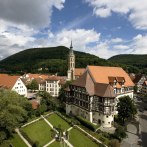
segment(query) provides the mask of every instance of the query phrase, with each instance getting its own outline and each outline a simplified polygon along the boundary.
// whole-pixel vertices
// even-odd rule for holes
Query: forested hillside
[[[0,68],[7,71],[11,71],[12,73],[21,72],[36,72],[53,73],[57,73],[60,75],[66,75],[67,69],[67,59],[69,51],[69,49],[63,46],[58,46],[58,47],[38,48],[28,49],[20,52],[8,57],[0,62]],[[99,58],[97,56],[82,52],[76,51],[74,51],[76,58],[76,66],[77,68],[81,67],[84,68],[88,65],[108,65],[110,64],[107,60]],[[42,68],[42,71],[39,71],[40,68]]]
[[[123,64],[135,67],[137,69],[138,67],[138,70],[144,73],[147,73],[147,55],[142,55],[128,54],[124,54],[122,55],[118,55],[114,56],[107,60],[114,63]]]

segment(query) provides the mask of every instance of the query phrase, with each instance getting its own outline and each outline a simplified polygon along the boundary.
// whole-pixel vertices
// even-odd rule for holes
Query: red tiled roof
[[[37,109],[39,107],[39,103],[35,100],[34,100],[31,102],[32,106],[33,109]]]
[[[112,82],[114,82],[115,79],[117,82],[116,86],[117,88],[121,88],[122,86],[120,83],[124,81],[124,86],[128,87],[129,86],[134,86],[134,84],[127,73],[121,68],[119,67],[113,67],[95,66],[88,66],[86,70],[83,75],[82,75],[76,80],[71,84],[77,86],[81,87],[85,87],[89,95],[95,95],[103,97],[115,97],[116,95],[113,90],[115,89],[109,84]]]
[[[147,86],[147,82],[146,80],[143,84],[143,86]]]
[[[127,73],[120,67],[114,67],[98,66],[88,66],[87,68],[89,71],[91,75],[96,83],[102,83],[109,84],[109,80],[108,77],[123,77],[125,80],[125,86],[134,86],[134,84]]]
[[[86,69],[84,68],[75,68],[75,76],[79,76],[83,74]]]
[[[27,76],[28,74],[29,78],[35,78],[33,79],[42,78],[44,80],[48,78],[49,75],[41,74],[36,74],[28,73]]]
[[[19,76],[13,76],[6,74],[0,74],[0,87],[8,88],[9,89],[13,88],[14,85],[18,79],[19,78],[21,77]]]

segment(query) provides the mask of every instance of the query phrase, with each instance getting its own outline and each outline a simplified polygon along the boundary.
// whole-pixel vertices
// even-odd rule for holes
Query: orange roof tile
[[[145,86],[147,86],[147,81],[146,81],[142,84]]]
[[[75,68],[75,76],[79,76],[83,74],[85,70],[85,68]]]
[[[49,75],[39,74],[34,74],[28,73],[27,76],[28,74],[29,78],[35,78],[33,79],[40,78],[44,79],[44,80],[48,78]]]
[[[122,77],[126,80],[125,81],[124,85],[127,86],[134,86],[134,84],[127,73],[120,67],[115,67],[99,66],[88,66],[87,68],[89,71],[91,75],[96,83],[100,83],[109,84],[109,78],[107,77]]]
[[[21,77],[19,76],[11,76],[7,74],[0,74],[0,86],[6,88],[10,89],[13,88],[14,85],[18,79],[19,78]]]
[[[37,109],[39,107],[39,103],[36,101],[34,100],[31,102],[32,106],[33,109]]]

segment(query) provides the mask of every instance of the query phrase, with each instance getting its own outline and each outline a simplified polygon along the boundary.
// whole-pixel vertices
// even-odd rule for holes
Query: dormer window
[[[117,83],[116,79],[115,81],[114,79],[114,85],[118,84]]]

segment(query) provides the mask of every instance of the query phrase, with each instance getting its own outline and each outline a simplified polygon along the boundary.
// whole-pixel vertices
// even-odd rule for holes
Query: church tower
[[[68,65],[67,78],[68,81],[73,80],[75,80],[75,56],[73,50],[72,42],[71,40],[70,52],[69,50],[68,61]]]

